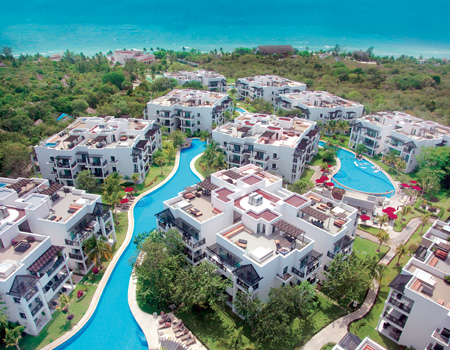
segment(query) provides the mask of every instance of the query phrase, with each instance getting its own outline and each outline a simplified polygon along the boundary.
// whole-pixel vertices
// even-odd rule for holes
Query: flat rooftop
[[[166,106],[181,105],[187,107],[212,107],[222,99],[228,96],[227,94],[215,92],[199,90],[179,89],[181,90],[173,90],[167,94],[151,101],[148,103],[157,105]]]
[[[416,277],[411,279],[409,283],[409,287],[418,293],[450,309],[450,286],[444,282],[445,281],[441,278],[424,271],[412,263],[408,266],[407,271],[413,274],[417,273]],[[430,286],[434,283],[434,288]]]
[[[279,96],[281,97],[285,96],[290,99],[294,101],[299,102],[309,107],[320,108],[350,107],[362,106],[361,104],[353,101],[347,100],[337,96],[324,91],[301,91],[303,92],[289,93]]]
[[[169,204],[173,207],[177,207],[182,210],[187,214],[199,222],[203,222],[221,213],[217,211],[213,211],[213,207],[211,203],[211,196],[202,195],[200,198],[195,196],[191,199],[183,198],[176,202]]]
[[[28,242],[25,238],[31,236],[36,237],[33,235],[29,235],[18,232],[20,233],[9,242],[3,242],[3,244],[10,244],[7,248],[2,247],[0,250],[1,262],[10,261],[20,261],[22,260],[31,253],[39,246],[43,244],[43,240],[39,240],[37,239],[33,242]],[[17,243],[15,245],[11,245],[12,241],[14,241]]]
[[[305,83],[294,81],[289,79],[274,75],[260,75],[258,76],[242,78],[240,80],[245,83],[245,82],[250,83],[254,82],[255,83],[262,86],[282,87],[284,86],[295,87],[299,87],[305,85]]]

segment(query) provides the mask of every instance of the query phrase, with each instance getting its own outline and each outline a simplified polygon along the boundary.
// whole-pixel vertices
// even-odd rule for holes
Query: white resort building
[[[290,283],[295,284],[305,280],[313,284],[322,277],[322,272],[337,253],[351,254],[356,228],[356,209],[312,192],[302,196],[282,188],[282,179],[254,165],[250,164],[242,167],[217,172],[198,184],[186,189],[177,196],[164,202],[164,210],[156,215],[159,228],[166,230],[172,227],[178,230],[185,244],[186,259],[193,264],[197,264],[204,259],[215,265],[218,273],[233,281],[233,287],[227,288],[228,300],[231,306],[237,292],[246,292],[257,295],[265,302],[271,288]]]
[[[231,122],[216,128],[212,133],[212,137],[222,148],[226,153],[226,158],[229,168],[242,166],[250,163],[259,166],[265,170],[275,173],[292,183],[299,180],[304,170],[305,163],[309,162],[317,153],[319,145],[320,132],[315,123],[298,118],[287,118],[271,115],[244,113]]]
[[[69,186],[73,186],[78,173],[83,170],[87,169],[102,182],[111,173],[118,172],[124,177],[130,177],[135,173],[140,174],[139,182],[143,181],[149,169],[153,153],[161,146],[161,135],[159,127],[155,122],[138,119],[115,118],[111,116],[101,116],[99,117],[81,117],[71,124],[64,130],[48,138],[34,147],[33,160],[38,166],[43,178],[58,182]]]
[[[302,91],[304,92],[292,93],[285,93],[280,95],[275,101],[276,107],[283,110],[300,109],[303,113],[303,118],[314,121],[322,121],[324,124],[331,120],[342,120],[351,121],[361,117],[365,107],[360,103],[351,101],[334,95],[328,92],[322,91]]]
[[[227,92],[227,82],[225,76],[218,73],[212,71],[200,70],[195,71],[188,71],[170,72],[164,73],[164,77],[174,79],[176,80],[178,85],[183,85],[188,82],[194,81],[199,82],[209,90],[219,92]]]
[[[389,350],[374,341],[370,338],[366,336],[362,341],[360,338],[349,332],[343,337],[339,343],[334,346],[331,350]]]
[[[235,87],[237,91],[237,98],[243,100],[247,98],[251,100],[258,98],[262,98],[265,100],[274,104],[278,96],[282,94],[291,92],[296,93],[306,90],[307,86],[301,82],[292,81],[292,80],[274,75],[261,75],[259,76],[240,78],[236,80]]]
[[[48,180],[40,179],[18,179],[0,178],[0,249],[0,295],[7,308],[6,313],[10,321],[24,325],[27,333],[37,335],[49,321],[56,306],[59,294],[73,289],[72,271],[82,274],[86,273],[92,266],[83,249],[83,242],[94,234],[104,236],[112,246],[116,240],[110,207],[101,203],[101,197],[55,183],[50,185]]]
[[[232,110],[232,99],[225,93],[197,90],[182,89],[180,90],[176,89],[163,96],[147,102],[147,107],[144,111],[144,119],[155,121],[162,126],[167,128],[171,132],[178,129],[189,134],[193,134],[199,131],[212,131],[213,125],[221,125],[224,121],[224,112],[228,110]]]
[[[349,147],[354,148],[358,144],[363,144],[367,150],[367,154],[371,156],[393,152],[402,158],[407,164],[405,171],[407,173],[414,171],[417,165],[416,156],[421,153],[421,148],[431,146],[435,147],[444,146],[450,146],[450,129],[432,121],[426,121],[403,112],[394,111],[396,112],[381,112],[365,116],[354,123],[349,142]]]
[[[120,63],[118,64],[124,65],[127,61],[131,60],[135,60],[146,64],[150,64],[156,61],[154,56],[155,55],[151,54],[144,53],[144,51],[122,50],[116,50],[113,54],[111,61],[114,63]]]
[[[438,350],[450,350],[450,284],[443,279],[450,274],[450,244],[449,240],[450,234],[450,224],[437,220],[429,230],[424,234],[420,245],[413,256],[389,285],[391,289],[385,302],[385,306],[380,318],[377,329],[380,333],[398,344],[415,347],[415,349]]]

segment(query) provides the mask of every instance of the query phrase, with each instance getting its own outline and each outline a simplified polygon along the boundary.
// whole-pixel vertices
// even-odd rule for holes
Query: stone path
[[[314,336],[301,350],[319,350],[326,344],[330,342],[337,343],[345,336],[348,331],[349,324],[364,317],[371,309],[376,300],[379,289],[379,283],[374,280],[374,285],[369,291],[363,303],[359,309],[336,320],[330,324]],[[392,228],[388,229],[391,239],[388,243],[390,249],[386,255],[380,260],[380,263],[385,265],[389,264],[396,254],[396,248],[402,243],[408,240],[420,225],[420,218],[413,218],[401,232],[395,232]],[[377,243],[378,243],[378,239],[374,236],[364,231],[358,229],[356,234]]]

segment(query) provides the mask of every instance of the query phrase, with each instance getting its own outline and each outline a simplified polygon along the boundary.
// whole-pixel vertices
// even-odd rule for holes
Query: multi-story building
[[[401,345],[412,346],[416,349],[439,350],[450,349],[450,285],[444,278],[450,275],[450,259],[448,255],[450,251],[450,225],[438,219],[424,235],[420,245],[413,256],[389,285],[391,289],[385,302],[385,306],[380,318],[377,329],[381,334]]]
[[[292,92],[293,93],[297,93],[306,90],[306,84],[274,75],[264,75],[262,76],[258,76],[242,78],[237,79],[235,85],[237,93],[237,98],[243,100],[247,98],[251,100],[258,98],[262,98],[265,100],[274,104],[279,95]]]
[[[51,315],[57,305],[58,295],[62,292],[69,292],[73,289],[72,270],[78,270],[84,274],[92,266],[83,249],[83,241],[94,234],[105,236],[110,244],[115,243],[115,234],[109,206],[102,205],[100,196],[90,194],[57,184],[49,185],[48,180],[38,179],[16,179],[0,178],[1,187],[0,192],[0,293],[2,301],[6,304],[6,313],[9,320],[23,325],[27,333],[37,335],[51,319]]]
[[[140,175],[139,183],[144,180],[151,163],[152,155],[161,145],[161,134],[158,125],[153,122],[139,119],[116,118],[109,116],[101,117],[81,117],[71,124],[64,130],[46,139],[34,148],[33,161],[37,163],[42,177],[72,187],[79,172],[87,169],[102,182],[111,172],[118,172],[125,177],[136,173]]]
[[[393,152],[402,158],[407,164],[405,171],[407,173],[414,171],[417,165],[416,156],[421,153],[421,147],[427,147],[450,146],[450,129],[432,121],[426,121],[403,112],[394,111],[396,112],[381,112],[365,116],[361,118],[353,125],[349,145],[350,148],[355,148],[357,144],[362,144],[366,146],[367,154],[371,156]]]
[[[244,113],[233,121],[217,128],[212,132],[212,137],[222,148],[226,153],[226,158],[229,168],[242,166],[251,163],[259,166],[265,170],[275,173],[283,177],[287,182],[294,182],[300,179],[306,163],[310,161],[318,151],[320,133],[315,123],[298,118],[287,118],[271,115]]]
[[[167,128],[171,132],[179,128],[182,131],[191,134],[200,131],[211,131],[214,125],[221,125],[224,121],[224,111],[232,109],[232,100],[227,94],[208,91],[183,89],[181,90],[176,89],[163,96],[153,100],[147,103],[147,108],[144,112],[145,119],[156,121],[162,126]]]
[[[71,270],[79,270],[83,275],[93,266],[82,248],[85,240],[91,237],[94,233],[98,236],[103,235],[111,246],[116,240],[114,225],[110,206],[102,203],[101,196],[56,183],[50,185],[48,180],[40,179],[19,179],[0,178],[0,183],[4,185],[0,190],[0,206],[12,206],[23,209],[26,215],[23,225],[19,227],[21,231],[35,233],[50,236],[53,243],[63,247],[68,259],[68,265]]]
[[[114,63],[118,63],[124,65],[127,61],[132,60],[134,60],[148,64],[155,62],[155,56],[152,54],[147,54],[143,52],[145,51],[123,50],[118,50],[114,51],[113,56],[111,60]]]
[[[199,82],[204,86],[206,86],[208,90],[212,91],[221,92],[227,92],[227,82],[225,76],[218,73],[212,71],[200,70],[190,71],[168,72],[163,74],[167,78],[175,79],[178,85],[183,85],[188,82],[194,81]]]
[[[307,281],[314,283],[322,276],[323,268],[339,253],[351,253],[356,229],[356,209],[314,193],[309,193],[304,196],[298,195],[283,188],[281,178],[263,170],[255,165],[250,164],[242,167],[219,171],[195,186],[164,202],[164,210],[157,214],[159,228],[166,230],[172,227],[178,229],[185,245],[186,259],[194,265],[205,259],[217,267],[217,272],[233,281],[233,286],[227,289],[229,304],[239,291],[258,295],[262,300],[266,300],[270,289],[283,284]]]
[[[280,95],[275,101],[276,107],[283,110],[300,109],[303,113],[303,118],[310,120],[326,123],[331,120],[343,120],[352,121],[362,116],[364,109],[363,105],[331,94],[331,93],[323,91],[302,91],[304,92],[292,93],[285,93]]]
[[[372,338],[367,337],[362,340],[360,338],[349,332],[342,338],[340,342],[333,347],[332,350],[387,350],[386,348],[380,345],[371,339]]]

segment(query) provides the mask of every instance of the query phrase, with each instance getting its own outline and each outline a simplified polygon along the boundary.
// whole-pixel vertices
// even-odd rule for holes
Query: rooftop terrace
[[[187,107],[211,107],[220,100],[228,96],[227,94],[208,91],[198,90],[181,89],[179,90],[173,90],[167,94],[154,100],[150,101],[151,104],[155,104],[163,106],[167,106],[180,105]]]

